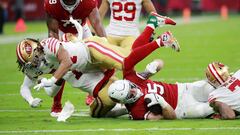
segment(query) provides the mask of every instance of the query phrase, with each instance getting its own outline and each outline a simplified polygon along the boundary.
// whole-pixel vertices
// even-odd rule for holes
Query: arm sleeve
[[[33,86],[35,82],[34,82],[31,80],[26,76],[25,76],[24,80],[20,88],[20,93],[23,98],[30,104],[33,99],[34,99],[31,93],[31,89]]]

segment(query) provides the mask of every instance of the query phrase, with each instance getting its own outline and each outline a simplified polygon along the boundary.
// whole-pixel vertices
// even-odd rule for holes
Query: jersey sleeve
[[[52,38],[48,38],[48,39],[41,41],[42,46],[44,47],[44,51],[46,54],[47,55],[51,55],[57,57],[57,55],[59,48],[61,44],[61,43],[58,39]]]

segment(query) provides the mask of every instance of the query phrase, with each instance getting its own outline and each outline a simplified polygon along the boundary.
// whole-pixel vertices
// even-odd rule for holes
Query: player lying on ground
[[[112,76],[112,72],[111,72],[113,68],[121,69],[123,64],[126,63],[131,64],[134,59],[140,59],[144,57],[159,47],[173,47],[177,51],[179,51],[175,38],[168,31],[160,36],[157,40],[151,43],[143,45],[147,42],[138,41],[139,45],[137,44],[133,46],[134,50],[128,56],[123,53],[119,47],[110,45],[104,38],[94,37],[89,39],[85,42],[62,42],[58,40],[53,38],[49,38],[44,40],[40,42],[36,40],[32,39],[25,39],[18,45],[16,50],[18,58],[19,67],[28,77],[28,79],[37,79],[39,75],[50,73],[54,73],[53,77],[50,79],[43,78],[40,83],[41,84],[36,85],[35,89],[45,88],[49,95],[55,95],[61,84],[62,78],[67,78],[67,81],[74,82],[74,79],[77,80],[78,85],[78,79],[81,75],[86,75],[92,73],[101,72],[102,76],[102,78],[91,84],[89,91],[94,95],[95,87],[99,90],[104,87],[105,82],[108,82],[110,77]],[[158,25],[164,25],[171,19],[164,17],[154,16],[150,16],[147,27],[145,31],[146,35],[150,35]],[[104,78],[103,77],[105,75],[105,71],[110,73],[109,78]],[[89,84],[79,84],[78,86],[72,85],[78,87],[81,85],[85,85],[86,90]],[[95,94],[95,96],[99,96],[98,90]],[[53,91],[49,91],[48,92],[49,88],[53,88]],[[100,81],[102,85],[97,85]],[[94,73],[89,76],[93,77]],[[119,53],[115,53],[117,49]],[[86,83],[85,79],[82,83]],[[144,38],[147,36],[141,36]]]
[[[162,82],[149,80],[148,77],[151,75],[146,75],[146,72],[140,73],[136,73],[133,65],[124,65],[123,74],[124,80],[119,80],[110,85],[108,92],[111,99],[119,103],[124,103],[129,112],[130,117],[135,120],[155,120],[164,119],[187,118],[204,118],[214,113],[213,109],[209,105],[207,101],[208,94],[214,89],[208,82],[204,80],[191,83],[183,83],[169,84]],[[151,63],[147,66],[148,73],[156,73],[162,68],[163,62],[158,60]]]
[[[209,100],[208,98],[211,107],[213,107],[214,111],[220,114],[220,118],[223,119],[235,119],[240,113],[240,69],[231,76],[229,73],[228,68],[227,66],[221,63],[217,62],[214,62],[209,64],[206,70],[206,76],[208,80],[209,83],[216,88],[216,89],[209,94]]]

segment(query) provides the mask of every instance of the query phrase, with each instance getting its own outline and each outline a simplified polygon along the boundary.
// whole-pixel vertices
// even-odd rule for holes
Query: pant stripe
[[[119,55],[119,54],[110,49],[103,46],[95,42],[91,42],[93,41],[89,42],[86,43],[88,47],[91,47],[95,49],[101,53],[108,56],[109,57],[121,63],[123,63],[124,59],[124,57]]]

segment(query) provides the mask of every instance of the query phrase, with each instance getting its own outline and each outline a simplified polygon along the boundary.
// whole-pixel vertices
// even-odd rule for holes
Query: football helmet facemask
[[[219,62],[213,62],[209,64],[205,72],[207,78],[209,83],[216,88],[222,85],[229,79],[230,75],[229,70],[228,72],[228,67],[225,65]]]
[[[125,104],[130,104],[135,102],[136,101],[143,95],[139,88],[134,84],[127,80],[118,80],[111,84],[108,90],[108,94],[109,96],[113,101]]]
[[[72,12],[79,4],[81,0],[60,0],[60,2],[63,8],[71,13],[72,13]]]
[[[16,48],[17,60],[18,65],[19,63],[19,70],[23,71],[21,72],[26,72],[27,70],[36,69],[40,66],[41,62],[45,60],[43,51],[43,47],[41,46],[39,41],[34,39],[26,38],[28,39],[25,39],[18,44]]]

